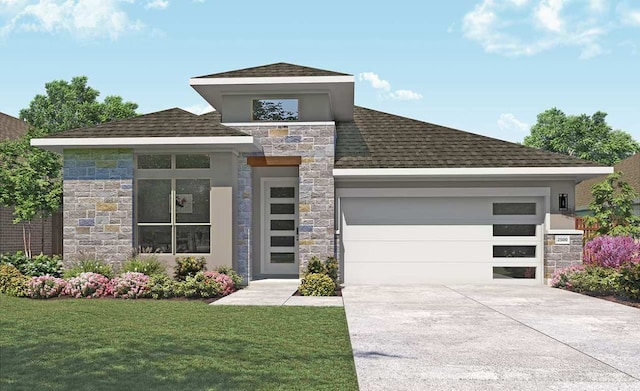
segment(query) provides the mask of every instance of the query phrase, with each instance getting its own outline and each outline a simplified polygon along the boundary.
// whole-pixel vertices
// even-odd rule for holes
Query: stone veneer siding
[[[334,244],[334,180],[333,175],[335,143],[335,128],[334,124],[310,125],[298,125],[292,124],[286,127],[266,124],[254,126],[231,126],[253,136],[262,147],[264,156],[301,156],[301,163],[299,167],[299,245],[300,274],[312,256],[317,256],[322,259],[335,255]],[[237,248],[238,272],[246,277],[257,273],[251,270],[250,260],[256,257],[250,253],[250,241],[261,240],[251,233],[252,221],[252,199],[251,168],[246,162],[247,154],[240,154],[238,165],[238,233]]]
[[[133,190],[133,151],[129,149],[85,149],[85,150],[64,150],[64,177],[63,186],[64,208],[63,214],[64,228],[64,262],[68,265],[79,258],[94,258],[117,265],[130,256],[133,248],[133,217],[132,212]]]
[[[555,244],[555,234],[545,234],[544,241],[544,278],[548,279],[552,278],[556,270],[582,263],[583,235],[581,234],[561,235],[559,236],[570,236],[570,245],[559,245]]]

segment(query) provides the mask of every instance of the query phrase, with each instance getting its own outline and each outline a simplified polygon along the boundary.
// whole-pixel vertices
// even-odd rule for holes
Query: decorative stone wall
[[[133,248],[133,216],[132,212],[133,190],[133,152],[129,149],[88,149],[84,150],[64,150],[64,178],[63,187],[64,209],[63,213],[64,231],[64,261],[68,265],[79,258],[94,258],[117,265],[131,255]]]
[[[228,125],[253,136],[262,147],[264,156],[301,156],[301,163],[299,170],[299,240],[300,272],[304,269],[311,256],[317,256],[322,259],[335,255],[334,242],[334,182],[333,175],[335,144],[335,128],[334,124],[310,125],[293,125],[277,127],[267,124],[255,126],[237,126]],[[238,226],[238,267],[244,263],[249,264],[249,252],[248,240],[260,240],[251,234],[251,168],[246,163],[247,154],[242,154],[238,166],[238,206],[239,211]],[[251,272],[247,266],[247,273]]]
[[[583,247],[582,242],[582,234],[573,234],[569,235],[563,234],[558,236],[570,236],[570,244],[555,244],[555,234],[545,234],[544,241],[544,278],[548,279],[552,278],[556,270],[582,263],[582,251]]]

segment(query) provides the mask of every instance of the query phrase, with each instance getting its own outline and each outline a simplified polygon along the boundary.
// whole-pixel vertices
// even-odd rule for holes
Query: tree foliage
[[[606,113],[599,111],[590,116],[586,114],[568,116],[558,108],[553,108],[537,115],[537,122],[531,129],[531,134],[524,139],[524,145],[554,152],[561,153],[607,165],[612,165],[623,159],[640,151],[640,144],[627,133],[621,130],[613,130],[606,122]]]
[[[590,204],[589,208],[593,212],[593,216],[587,217],[584,222],[588,225],[599,225],[597,232],[600,235],[621,236],[628,235],[636,238],[640,238],[640,217],[633,214],[633,203],[635,199],[640,197],[634,188],[621,178],[623,174],[621,171],[610,175],[603,181],[592,186],[592,194],[593,200]]]
[[[120,96],[107,96],[102,103],[97,100],[99,92],[87,85],[87,76],[74,77],[70,82],[62,80],[53,81],[45,84],[46,95],[36,95],[27,108],[20,111],[20,118],[27,121],[30,127],[26,135],[18,140],[0,142],[0,205],[14,209],[14,223],[29,222],[36,217],[47,217],[60,208],[62,198],[61,158],[55,154],[30,145],[31,138],[45,137],[52,134],[75,128],[91,126],[112,120],[128,118],[136,115],[137,104],[123,101]],[[30,234],[23,224],[25,252],[30,255]]]
[[[255,120],[266,121],[294,121],[298,119],[298,114],[294,112],[286,110],[283,106],[282,102],[263,100],[254,100],[253,105],[253,117]]]

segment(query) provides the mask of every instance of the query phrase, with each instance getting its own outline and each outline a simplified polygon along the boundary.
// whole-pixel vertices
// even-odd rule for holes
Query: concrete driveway
[[[405,287],[349,286],[342,291],[360,389],[365,390],[626,390],[640,390],[640,309],[543,286],[415,286]]]

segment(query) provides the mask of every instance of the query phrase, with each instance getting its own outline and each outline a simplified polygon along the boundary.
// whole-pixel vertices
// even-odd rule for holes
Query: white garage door
[[[341,232],[342,258],[344,262],[344,279],[346,284],[471,283],[487,283],[509,281],[523,283],[542,283],[542,237],[544,217],[543,197],[515,197],[507,198],[483,197],[341,197]]]

